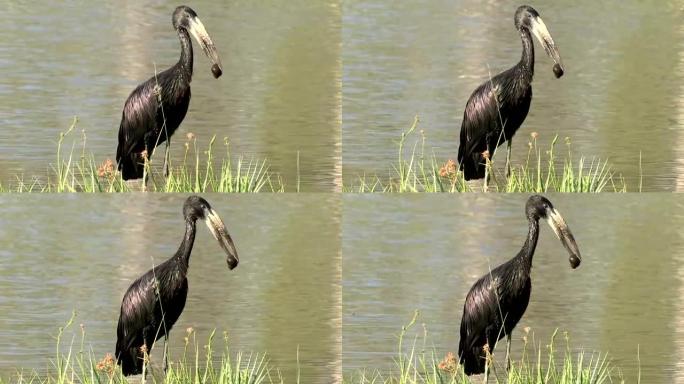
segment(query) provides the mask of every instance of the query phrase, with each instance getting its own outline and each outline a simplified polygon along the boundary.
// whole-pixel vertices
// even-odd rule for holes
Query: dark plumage
[[[155,341],[163,337],[167,338],[169,332],[183,311],[188,291],[187,275],[190,255],[194,244],[197,218],[204,220],[226,253],[229,269],[235,268],[238,263],[238,256],[231,238],[219,216],[215,213],[207,201],[197,196],[191,196],[185,202],[183,208],[186,227],[185,235],[175,255],[147,272],[132,283],[123,297],[117,329],[116,358],[121,367],[124,375],[129,375],[142,373],[143,359],[144,355],[141,346],[145,345],[149,353]]]
[[[193,10],[185,6],[180,6],[174,11],[172,21],[180,39],[181,49],[180,59],[175,65],[151,78],[137,87],[130,95],[125,103],[119,130],[116,160],[124,180],[142,178],[144,169],[144,151],[148,159],[158,144],[167,142],[163,172],[168,173],[167,165],[168,141],[183,120],[187,112],[191,96],[190,87],[193,71],[193,49],[189,34],[193,35],[212,62],[212,73],[217,79],[222,73],[220,59],[214,45],[197,15]]]
[[[525,312],[530,298],[532,260],[538,240],[540,218],[546,219],[569,253],[572,269],[580,265],[581,257],[572,233],[561,216],[553,207],[550,201],[538,194],[529,198],[526,205],[526,214],[529,225],[528,236],[520,252],[513,258],[495,268],[489,273],[481,277],[472,287],[466,296],[460,329],[459,358],[467,375],[483,373],[485,368],[485,357],[484,346],[487,345],[492,353],[498,340],[507,336],[510,343],[510,334]]]
[[[507,168],[510,160],[510,147],[512,138],[527,116],[532,98],[532,90],[531,85],[534,73],[534,46],[531,35],[535,35],[541,43],[548,54],[555,62],[553,70],[556,77],[560,77],[564,72],[558,51],[546,27],[536,11],[528,6],[522,6],[517,9],[515,16],[515,26],[520,33],[523,47],[521,60],[514,66],[480,85],[471,95],[466,105],[461,128],[458,155],[459,168],[463,170],[466,180],[484,178],[486,161],[483,154],[487,150],[491,160],[497,147],[504,142],[508,142]]]

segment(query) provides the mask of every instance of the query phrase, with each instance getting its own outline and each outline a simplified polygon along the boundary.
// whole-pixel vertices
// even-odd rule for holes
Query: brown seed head
[[[446,169],[445,166],[442,166],[439,171],[440,178],[441,177],[446,177],[448,174]]]
[[[98,176],[101,177],[113,177],[114,173],[114,163],[111,159],[107,158],[98,168]]]
[[[438,368],[441,370],[451,373],[455,373],[457,369],[458,365],[458,360],[455,355],[451,352],[448,352],[444,359],[438,364]]]
[[[96,365],[96,369],[97,371],[106,373],[110,375],[112,375],[113,374],[115,369],[116,363],[113,357],[110,353],[107,353],[103,359],[99,361]]]
[[[490,158],[490,152],[488,150],[484,150],[486,151],[482,152],[482,157],[487,160],[491,159]]]
[[[456,174],[457,170],[457,166],[454,160],[450,159],[440,168],[440,169],[439,173],[441,177],[451,177],[451,176]]]

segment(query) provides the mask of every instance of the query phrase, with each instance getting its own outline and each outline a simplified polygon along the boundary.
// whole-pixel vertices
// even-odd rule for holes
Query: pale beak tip
[[[218,64],[213,64],[213,65],[211,68],[212,73],[214,77],[214,78],[218,79],[222,74],[222,70]]]
[[[560,64],[556,63],[553,67],[553,71],[556,78],[559,78],[563,76],[564,72],[564,70]]]

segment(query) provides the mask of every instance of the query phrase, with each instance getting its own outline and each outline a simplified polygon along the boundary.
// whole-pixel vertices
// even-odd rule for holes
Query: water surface
[[[198,233],[190,262],[188,299],[183,313],[170,333],[170,351],[172,358],[181,358],[186,328],[194,327],[201,347],[213,329],[217,331],[216,348],[222,348],[222,332],[227,331],[232,351],[267,353],[273,367],[280,369],[286,382],[294,382],[299,371],[303,382],[325,384],[336,381],[340,374],[340,340],[341,308],[339,244],[339,200],[323,195],[255,196],[205,195],[224,220],[240,255],[240,265],[231,271],[227,268],[224,253],[203,224],[197,223]],[[114,352],[117,319],[123,294],[134,279],[175,253],[185,231],[181,211],[184,195],[82,196],[54,195],[1,197],[0,204],[4,208],[0,223],[0,353],[0,376],[7,378],[21,368],[44,372],[54,354],[55,342],[53,338],[75,310],[77,335],[79,323],[85,327],[87,343],[97,358]],[[161,361],[161,347],[153,350],[152,360]]]
[[[538,131],[540,143],[547,147],[554,136],[570,137],[575,158],[582,155],[610,160],[615,170],[624,176],[630,190],[636,190],[641,179],[645,190],[681,190],[684,159],[683,146],[684,48],[683,10],[679,1],[652,1],[597,2],[581,0],[571,4],[542,0],[532,4],[543,18],[560,50],[567,71],[561,79],[554,79],[551,61],[537,42],[533,101],[530,112],[513,141],[513,160],[520,164],[525,158],[530,134]],[[520,1],[443,0],[394,2],[381,0],[353,1],[343,2],[343,106],[342,123],[344,178],[348,184],[358,175],[386,175],[396,161],[397,141],[410,126],[415,114],[420,117],[429,152],[433,147],[437,160],[456,159],[460,128],[464,107],[471,93],[489,77],[515,65],[522,55],[520,38],[513,24],[513,15]],[[562,143],[558,151],[564,154],[566,150]]]
[[[224,75],[216,81],[211,74],[209,61],[195,44],[195,55],[192,98],[187,116],[172,139],[172,157],[177,161],[182,160],[186,133],[195,133],[200,148],[205,149],[212,136],[217,135],[218,153],[224,154],[223,137],[229,138],[233,155],[269,159],[273,171],[282,174],[288,190],[296,188],[298,151],[301,190],[328,191],[339,185],[340,167],[339,96],[341,23],[340,9],[336,1],[234,1],[222,3],[201,0],[191,4],[207,28],[222,58]],[[164,0],[123,3],[119,1],[95,2],[76,0],[57,3],[46,1],[30,2],[13,0],[3,6],[5,26],[0,33],[0,71],[3,75],[0,84],[0,180],[5,183],[18,174],[29,180],[32,176],[44,176],[56,157],[56,143],[60,133],[68,128],[74,116],[78,116],[76,139],[85,129],[88,148],[99,162],[115,156],[118,130],[124,101],[137,85],[177,62],[180,52],[178,37],[171,24],[171,15],[178,3]]]
[[[575,270],[570,269],[567,253],[547,225],[543,222],[533,266],[531,301],[524,316],[513,333],[513,357],[519,359],[523,327],[531,327],[539,344],[546,345],[555,329],[560,329],[559,347],[563,346],[562,332],[568,331],[573,351],[607,352],[616,367],[620,367],[627,382],[637,382],[637,357],[641,360],[641,382],[656,383],[682,382],[683,365],[679,357],[684,349],[684,334],[680,319],[684,313],[684,269],[684,241],[679,230],[684,222],[684,197],[658,194],[645,196],[591,196],[551,195],[550,199],[562,214],[573,231],[583,257],[582,265]],[[523,209],[527,195],[504,196],[462,196],[456,199],[446,196],[398,198],[381,196],[345,196],[343,234],[343,363],[345,376],[361,369],[393,369],[401,327],[409,322],[415,310],[420,310],[421,316],[407,343],[416,335],[423,337],[423,323],[428,331],[428,348],[433,344],[439,359],[449,351],[457,353],[463,302],[472,284],[490,269],[517,255],[528,231]],[[506,353],[504,344],[494,352]]]

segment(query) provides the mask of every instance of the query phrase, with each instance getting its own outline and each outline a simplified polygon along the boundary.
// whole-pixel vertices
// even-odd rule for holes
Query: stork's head
[[[534,220],[545,219],[568,252],[570,265],[573,269],[578,267],[581,262],[581,255],[573,235],[565,221],[558,211],[555,209],[550,201],[541,195],[533,195],[528,200],[526,206],[526,213],[529,220]]]
[[[554,61],[553,72],[557,79],[564,75],[564,69],[559,52],[544,22],[537,11],[533,8],[524,4],[517,9],[514,19],[516,28],[521,32],[526,30],[535,36],[540,43],[549,57]]]
[[[219,216],[212,208],[206,200],[198,196],[190,196],[184,204],[183,211],[186,221],[195,221],[199,219],[204,220],[209,229],[214,237],[225,252],[227,256],[227,262],[229,269],[234,269],[238,264],[239,260],[237,252],[231,237],[228,232],[225,225]]]
[[[172,18],[173,25],[176,30],[183,29],[193,36],[212,63],[211,71],[215,78],[221,77],[222,69],[220,58],[216,49],[210,37],[203,24],[193,9],[186,6],[178,6],[174,12]]]

